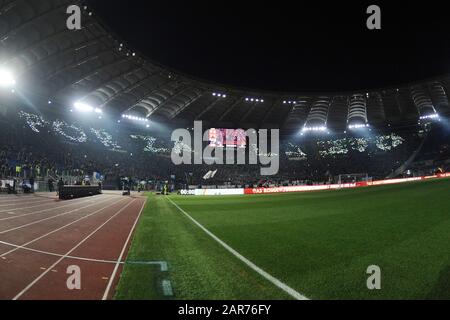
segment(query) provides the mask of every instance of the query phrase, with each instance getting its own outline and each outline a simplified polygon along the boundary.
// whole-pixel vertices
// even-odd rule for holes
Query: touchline
[[[227,148],[209,145],[203,148],[203,143],[209,141],[209,129],[203,134],[203,128],[202,121],[194,121],[194,137],[192,138],[191,132],[185,129],[177,129],[172,132],[171,140],[176,143],[171,153],[171,157],[173,164],[178,165],[204,165],[202,164],[211,165],[261,165],[260,171],[261,175],[266,176],[276,175],[279,170],[279,152],[280,148],[279,141],[279,129],[270,129],[270,152],[269,149],[269,137],[268,136],[269,130],[265,129],[256,130],[251,128],[245,132],[249,142],[248,157],[248,162],[247,164],[246,148]]]

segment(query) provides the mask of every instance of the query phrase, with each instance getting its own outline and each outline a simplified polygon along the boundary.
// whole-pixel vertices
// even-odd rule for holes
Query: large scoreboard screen
[[[247,144],[246,137],[246,131],[242,129],[221,129],[211,128],[209,131],[209,142],[211,147],[215,147],[238,148],[245,148]]]

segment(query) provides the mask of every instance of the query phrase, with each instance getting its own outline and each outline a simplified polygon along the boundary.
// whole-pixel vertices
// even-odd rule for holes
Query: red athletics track
[[[145,197],[125,197],[112,193],[93,197],[64,201],[60,201],[50,194],[38,196],[0,196],[0,299],[48,300],[46,299],[65,300],[81,299],[89,300],[112,299],[134,230],[146,201]],[[69,266],[78,266],[81,271],[81,290],[69,290],[66,283],[71,274],[66,274]]]

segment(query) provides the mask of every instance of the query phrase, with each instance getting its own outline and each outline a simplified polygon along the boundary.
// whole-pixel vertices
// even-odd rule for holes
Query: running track
[[[92,197],[59,202],[54,195],[28,196],[0,196],[0,300],[16,299],[33,300],[99,300],[112,298],[131,241],[132,235],[146,201],[145,197],[125,197],[112,193]],[[81,271],[81,290],[68,290],[67,281],[70,276],[67,272],[68,266],[78,266]]]

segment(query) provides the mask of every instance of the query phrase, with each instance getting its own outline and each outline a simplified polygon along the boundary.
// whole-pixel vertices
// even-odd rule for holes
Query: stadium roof
[[[71,0],[0,0],[0,40],[1,44],[0,65],[14,73],[18,88],[25,93],[35,94],[58,105],[71,106],[77,101],[100,109],[109,114],[134,114],[163,122],[177,122],[190,123],[194,120],[202,120],[212,126],[221,127],[277,127],[290,131],[298,130],[306,124],[310,126],[324,126],[344,131],[349,123],[369,123],[374,126],[382,126],[399,123],[416,123],[420,117],[436,113],[447,116],[450,112],[448,94],[450,87],[450,76],[402,86],[372,90],[315,93],[299,92],[283,93],[243,89],[201,80],[170,69],[155,62],[128,46],[126,41],[113,34],[91,11],[80,2]],[[83,9],[82,31],[71,31],[66,28],[67,7],[77,2]]]

